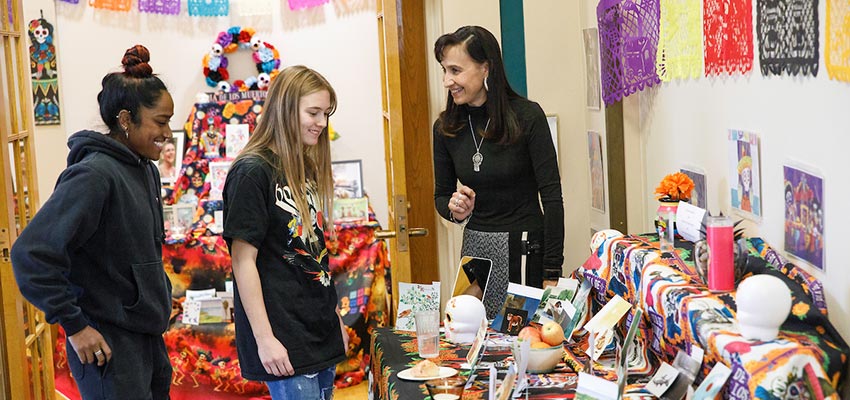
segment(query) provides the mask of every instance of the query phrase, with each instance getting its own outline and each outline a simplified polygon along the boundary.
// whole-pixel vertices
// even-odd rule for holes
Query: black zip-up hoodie
[[[14,243],[11,254],[16,280],[23,296],[45,313],[48,323],[61,323],[67,335],[73,335],[89,325],[105,322],[135,332],[160,335],[167,329],[171,308],[171,285],[162,265],[162,244],[164,236],[159,172],[152,162],[136,154],[123,144],[97,132],[81,131],[69,137],[68,167],[60,175],[53,193]]]

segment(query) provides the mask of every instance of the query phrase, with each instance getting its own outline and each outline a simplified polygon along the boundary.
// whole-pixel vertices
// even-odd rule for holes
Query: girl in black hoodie
[[[48,322],[61,324],[67,336],[68,363],[83,399],[168,399],[172,371],[162,337],[167,328],[171,307],[171,285],[163,269],[161,247],[164,237],[159,173],[152,161],[159,158],[161,147],[172,137],[169,122],[173,114],[173,101],[162,81],[152,73],[149,52],[144,46],[137,45],[127,50],[122,60],[124,71],[107,74],[102,81],[102,90],[98,95],[101,116],[108,129],[108,134],[82,130],[69,138],[68,165],[59,178],[53,193],[14,243],[11,256],[16,280],[23,296],[46,314]]]

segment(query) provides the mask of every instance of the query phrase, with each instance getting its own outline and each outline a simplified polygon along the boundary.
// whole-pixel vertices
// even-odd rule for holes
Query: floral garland
[[[222,92],[232,92],[252,90],[267,90],[272,79],[278,74],[280,65],[280,58],[278,50],[272,45],[262,40],[255,35],[255,30],[251,28],[242,28],[235,26],[219,33],[209,52],[203,58],[203,69],[206,82],[208,86],[213,87]],[[243,80],[237,80],[232,83],[228,82],[229,77],[227,53],[232,53],[240,48],[253,50],[252,58],[256,65],[258,75],[248,77]]]

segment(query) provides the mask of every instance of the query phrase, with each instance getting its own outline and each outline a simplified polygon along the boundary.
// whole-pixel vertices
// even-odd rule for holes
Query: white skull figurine
[[[762,274],[752,276],[744,280],[738,287],[736,292],[737,316],[737,321],[740,332],[743,337],[750,340],[770,341],[776,338],[780,326],[787,318],[791,308],[792,300],[789,287],[780,279],[771,275]]]
[[[270,83],[270,75],[264,72],[258,75],[257,80],[258,88],[261,89],[266,89],[269,87]]]
[[[231,85],[226,81],[220,81],[216,86],[216,90],[219,92],[224,92],[226,93],[231,91]]]
[[[593,236],[590,242],[590,248],[591,252],[597,252],[600,246],[601,246],[609,240],[623,236],[622,232],[612,229],[607,229],[596,232]]]
[[[483,303],[476,297],[469,295],[461,295],[450,298],[446,305],[446,312],[444,323],[447,341],[460,344],[465,343],[471,343],[474,339],[482,321],[486,318],[486,312]]]
[[[221,56],[223,53],[223,49],[221,45],[217,43],[214,43],[211,47],[210,51],[210,55],[213,56]]]
[[[262,41],[258,35],[254,35],[251,40],[250,42],[250,46],[253,51],[255,51],[259,50],[262,46]]]

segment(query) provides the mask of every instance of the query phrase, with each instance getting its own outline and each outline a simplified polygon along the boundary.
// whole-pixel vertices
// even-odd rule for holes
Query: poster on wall
[[[684,167],[679,170],[690,178],[694,183],[694,187],[690,201],[692,205],[699,207],[703,209],[707,209],[706,188],[706,177],[703,169],[692,167]]]
[[[60,124],[59,96],[56,49],[53,43],[54,26],[48,22],[43,17],[30,21],[28,27],[28,35],[30,39],[29,56],[33,96],[33,108],[36,125],[56,125]]]
[[[597,28],[588,28],[583,30],[583,34],[586,66],[586,104],[589,109],[596,110],[600,110],[600,100],[601,96],[600,91],[599,52],[598,32]]]
[[[731,207],[746,218],[759,221],[762,215],[761,204],[759,136],[755,133],[731,129],[728,134],[729,148],[729,177],[731,201]]]
[[[601,144],[601,136],[598,132],[588,131],[588,149],[590,173],[591,197],[591,207],[595,210],[605,214],[604,168]]]
[[[823,178],[808,168],[804,169],[784,164],[783,169],[784,180],[785,220],[784,228],[785,238],[785,248],[788,253],[807,262],[820,270],[824,270],[824,203]]]

